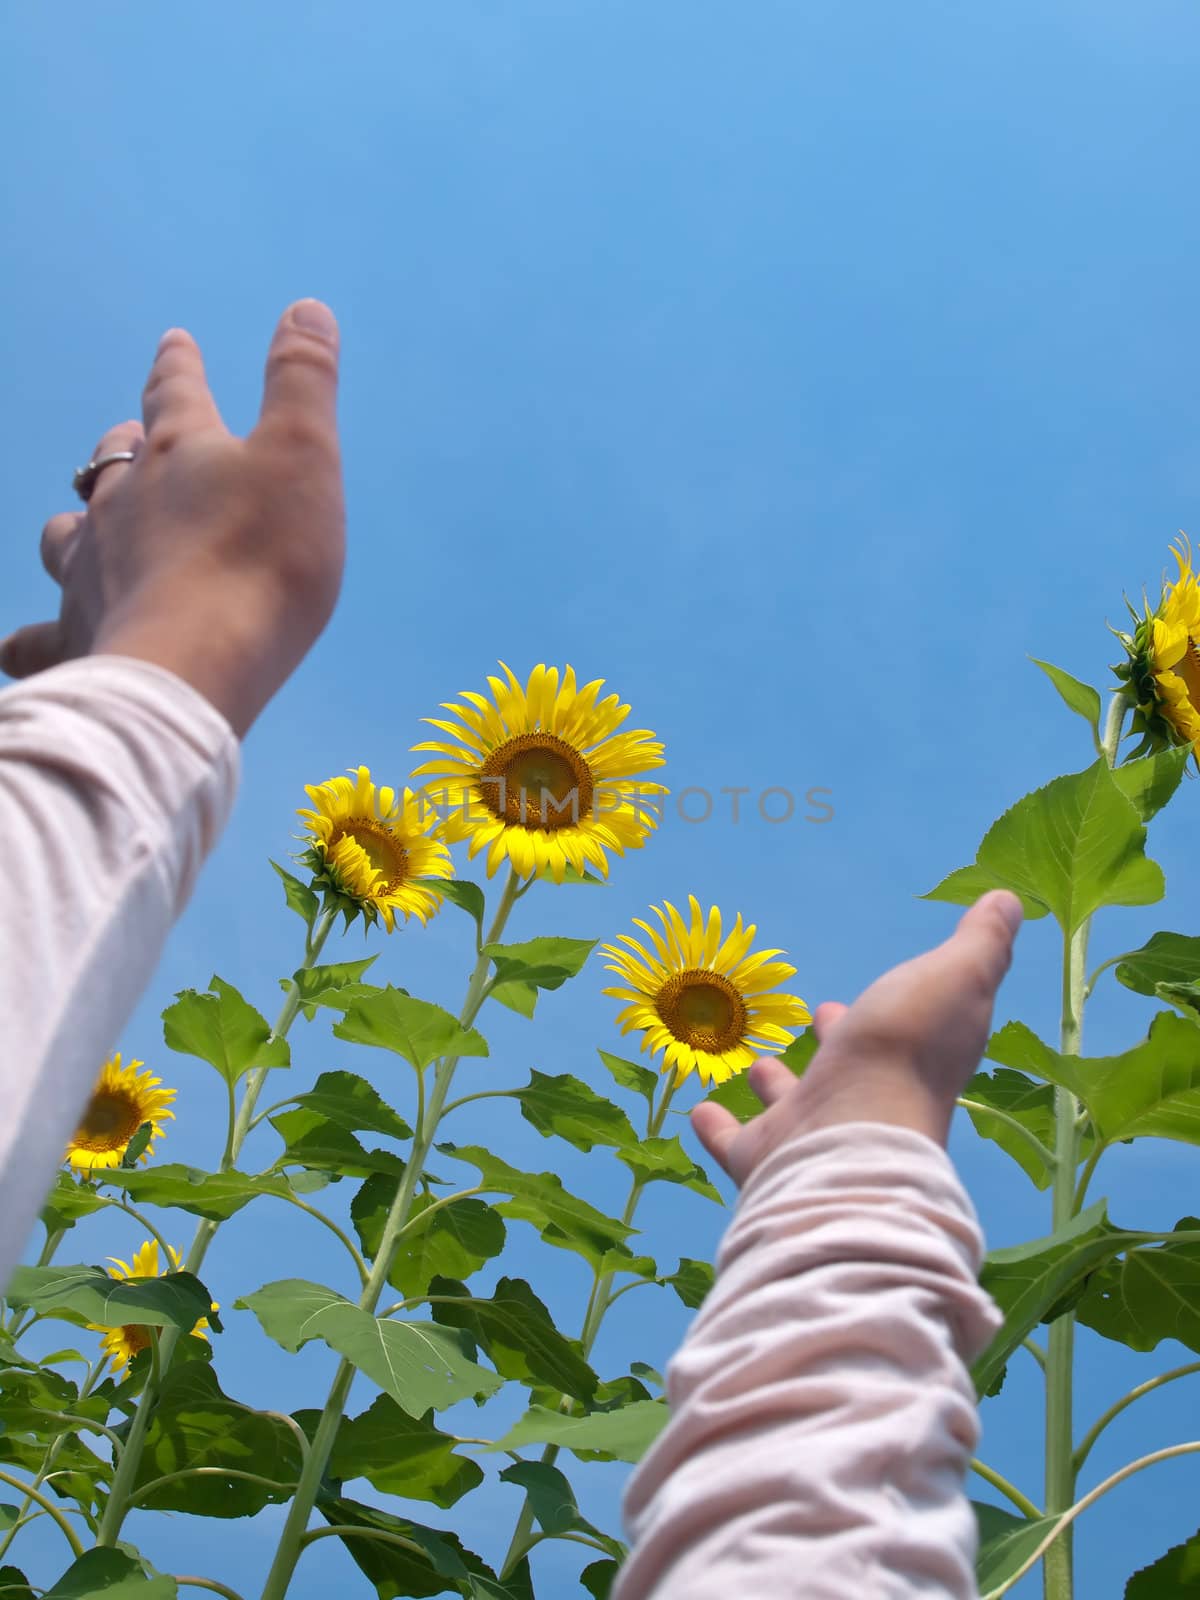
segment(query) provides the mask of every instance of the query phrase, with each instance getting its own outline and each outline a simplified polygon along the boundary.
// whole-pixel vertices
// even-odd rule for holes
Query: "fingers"
[[[813,1027],[818,1043],[823,1043],[833,1027],[849,1008],[845,1003],[830,1001],[819,1004],[813,1016]]]
[[[260,424],[278,428],[302,439],[319,437],[336,438],[336,406],[339,357],[339,330],[332,312],[322,302],[308,298],[290,306],[278,324],[268,353]]]
[[[776,1058],[762,1057],[752,1063],[748,1071],[749,1082],[755,1094],[764,1106],[771,1106],[796,1084],[797,1078],[786,1065]]]
[[[983,895],[961,918],[955,932],[944,948],[958,957],[970,961],[984,983],[994,992],[999,986],[1011,963],[1013,945],[1023,918],[1023,909],[1018,896],[1005,890],[996,890]]]
[[[98,441],[91,459],[98,460],[105,455],[116,452],[131,451],[136,454],[144,443],[143,425],[131,419],[108,429]],[[104,466],[97,476],[88,501],[89,506],[101,504],[111,495],[124,477],[131,470],[132,463],[121,461]]]
[[[61,584],[77,541],[79,531],[85,520],[86,512],[65,512],[51,517],[43,527],[40,545],[41,560],[45,570],[52,579]]]
[[[163,334],[142,393],[142,411],[146,436],[154,442],[171,443],[187,433],[225,427],[209,389],[200,350],[192,336],[181,328],[173,328]]]
[[[741,1125],[733,1114],[726,1109],[710,1101],[702,1101],[691,1112],[692,1127],[707,1153],[716,1160],[729,1175],[733,1177],[728,1158],[730,1149],[741,1130]]]
[[[0,641],[0,670],[14,678],[25,678],[58,664],[66,658],[64,640],[59,621],[27,625]]]

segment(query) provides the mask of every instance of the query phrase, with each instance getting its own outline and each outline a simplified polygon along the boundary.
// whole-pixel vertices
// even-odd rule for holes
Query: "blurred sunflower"
[[[703,1083],[720,1083],[745,1070],[763,1049],[777,1050],[792,1042],[788,1029],[806,1026],[812,1019],[803,1001],[776,988],[796,974],[792,965],[775,960],[780,950],[751,951],[756,925],[743,926],[740,914],[723,941],[721,912],[714,906],[705,917],[695,896],[690,896],[690,923],[668,902],[652,908],[662,926],[661,932],[646,921],[633,919],[649,940],[649,947],[628,935],[617,936],[626,948],[602,945],[602,953],[612,958],[607,968],[618,975],[621,986],[604,990],[606,994],[629,1003],[617,1019],[623,1033],[642,1030],[642,1051],[663,1052],[662,1071],[674,1068],[678,1082],[695,1070]]]
[[[315,809],[298,811],[312,840],[306,859],[317,885],[328,889],[348,911],[359,910],[369,923],[381,917],[388,931],[393,931],[396,913],[426,922],[440,909],[443,897],[420,880],[452,877],[453,866],[446,846],[430,834],[439,821],[436,812],[406,787],[402,792],[373,784],[368,767],[359,766],[352,779],[342,775],[306,789]]]
[[[1113,670],[1131,687],[1135,708],[1132,730],[1145,736],[1136,754],[1148,753],[1172,744],[1191,743],[1200,761],[1200,584],[1193,569],[1191,550],[1183,537],[1171,548],[1179,572],[1174,580],[1164,580],[1158,605],[1152,610],[1147,602],[1144,616],[1131,611],[1136,625],[1133,634],[1118,633],[1130,658]]]
[[[669,792],[661,784],[645,781],[641,775],[664,765],[663,746],[649,730],[619,730],[631,710],[614,694],[598,699],[604,679],[578,687],[574,670],[536,666],[524,686],[503,662],[504,679],[488,677],[491,698],[464,690],[461,703],[443,704],[457,721],[424,718],[453,742],[424,742],[412,749],[436,755],[413,772],[432,779],[427,791],[447,813],[442,835],[451,842],[469,841],[470,858],[486,850],[486,871],[491,877],[506,857],[523,878],[544,872],[561,884],[569,867],[582,874],[589,865],[608,875],[607,852],[640,848],[658,823],[659,796]]]
[[[153,1142],[164,1133],[162,1122],[175,1116],[168,1107],[176,1097],[176,1090],[160,1088],[161,1080],[148,1071],[138,1072],[143,1063],[134,1059],[125,1067],[119,1052],[104,1065],[79,1124],[66,1149],[65,1160],[80,1174],[119,1167],[131,1140],[143,1124],[150,1124],[149,1140],[138,1159],[147,1160]]]
[[[114,1373],[119,1373],[142,1351],[149,1347],[152,1332],[148,1327],[140,1325],[113,1326],[88,1324],[88,1328],[103,1334],[102,1347],[106,1355],[111,1359]],[[157,1277],[180,1269],[181,1259],[178,1251],[168,1245],[170,1263],[161,1268],[158,1241],[146,1241],[134,1254],[132,1266],[115,1258],[108,1258],[113,1264],[108,1270],[111,1277],[118,1280],[132,1278]],[[193,1337],[207,1338],[208,1319],[200,1318],[191,1332]],[[219,1310],[219,1305],[213,1302],[213,1311]]]

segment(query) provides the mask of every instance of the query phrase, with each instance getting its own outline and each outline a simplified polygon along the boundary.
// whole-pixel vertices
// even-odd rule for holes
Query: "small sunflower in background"
[[[464,690],[460,703],[443,704],[455,721],[426,718],[451,741],[422,742],[412,749],[435,755],[413,774],[429,778],[428,792],[447,813],[442,832],[449,842],[468,841],[471,859],[484,850],[489,878],[507,858],[521,877],[545,874],[561,884],[569,867],[581,875],[590,866],[607,876],[609,852],[640,848],[658,824],[659,799],[668,789],[643,775],[664,765],[663,746],[649,730],[621,730],[630,710],[615,693],[600,699],[604,679],[578,687],[573,668],[535,667],[524,686],[503,662],[504,679],[488,677],[491,698]]]
[[[724,940],[721,913],[713,906],[705,918],[698,900],[692,895],[688,923],[670,902],[652,908],[662,927],[634,918],[647,943],[626,935],[618,936],[624,948],[610,944],[600,947],[621,984],[603,992],[628,1003],[617,1019],[622,1032],[642,1031],[642,1051],[664,1052],[660,1070],[674,1069],[677,1083],[695,1071],[704,1084],[723,1082],[746,1069],[763,1050],[776,1051],[788,1046],[796,1030],[812,1021],[804,1001],[777,988],[795,975],[795,967],[776,959],[781,950],[751,951],[757,926],[744,926],[740,914]]]
[[[114,1374],[120,1374],[137,1355],[149,1347],[152,1335],[151,1329],[143,1325],[118,1325],[87,1324],[90,1329],[103,1334],[102,1348],[111,1361]],[[147,1241],[135,1252],[131,1265],[112,1257],[108,1258],[113,1264],[108,1270],[110,1277],[119,1280],[134,1278],[157,1277],[180,1269],[181,1259],[178,1251],[168,1245],[170,1261],[165,1267],[160,1265],[158,1241]],[[207,1338],[208,1320],[201,1317],[191,1331],[193,1337]],[[212,1310],[220,1310],[214,1301]]]
[[[426,922],[441,908],[442,896],[420,880],[450,878],[454,871],[447,847],[431,834],[438,822],[436,811],[407,788],[400,792],[373,784],[368,767],[350,769],[354,777],[337,776],[318,786],[305,786],[315,809],[298,811],[312,842],[306,858],[317,886],[329,889],[348,912],[359,911],[370,924],[381,918],[389,932],[393,931],[396,913]]]
[[[1171,548],[1178,569],[1176,578],[1164,581],[1157,607],[1146,606],[1144,616],[1132,612],[1136,626],[1133,634],[1117,633],[1130,657],[1113,670],[1128,685],[1135,708],[1131,731],[1144,735],[1135,755],[1147,754],[1170,745],[1191,743],[1200,762],[1200,584],[1193,569],[1191,548],[1183,537]]]
[[[130,1143],[143,1125],[149,1125],[149,1135],[138,1159],[147,1160],[154,1141],[164,1133],[163,1121],[175,1118],[169,1107],[176,1097],[176,1090],[161,1088],[161,1080],[148,1071],[139,1072],[144,1063],[134,1059],[125,1067],[119,1052],[104,1065],[79,1124],[66,1149],[65,1160],[80,1175],[119,1167]]]

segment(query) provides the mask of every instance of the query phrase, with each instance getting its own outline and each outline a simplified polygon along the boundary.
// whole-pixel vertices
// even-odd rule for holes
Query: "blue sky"
[[[1125,592],[1156,584],[1176,529],[1200,530],[1194,176],[1200,19],[1182,0],[1135,8],[1107,0],[1017,0],[1000,11],[941,0],[719,4],[316,6],[151,8],[114,0],[101,13],[11,8],[4,20],[0,367],[9,555],[0,630],[49,613],[54,599],[35,557],[41,523],[70,504],[69,477],[103,428],[136,412],[145,371],[162,329],[180,323],[197,335],[229,426],[251,426],[273,321],[293,297],[321,295],[340,315],[350,556],[341,610],[310,658],[250,736],[238,812],[121,1043],[181,1090],[167,1155],[203,1163],[220,1150],[220,1100],[203,1068],[164,1051],[157,1014],[175,991],[219,971],[269,1011],[299,943],[264,858],[286,852],[303,787],[359,762],[402,782],[421,717],[507,659],[521,673],[541,659],[607,678],[667,743],[671,785],[832,790],[831,822],[677,818],[602,890],[549,891],[521,905],[514,930],[611,937],[654,900],[695,894],[747,915],[793,955],[806,999],[851,998],[881,969],[945,934],[954,913],[913,898],[972,855],[985,825],[1019,794],[1090,759],[1085,733],[1025,658],[1032,653],[1102,682]],[[1099,1595],[1194,1529],[1195,1469],[1184,1462],[1136,1479],[1083,1527],[1079,1592]],[[545,1003],[538,1023],[489,1017],[492,1064],[469,1066],[468,1082],[521,1081],[528,1065],[594,1076],[594,1045],[617,1047],[599,967]],[[223,1304],[279,1275],[337,1278],[340,1263],[290,1215],[252,1212],[221,1234],[208,1277]],[[279,1526],[271,1512],[250,1524],[131,1519],[128,1533],[168,1569],[208,1571],[253,1594]],[[1200,1158],[1184,1147],[1148,1142],[1106,1157],[1099,1184],[1120,1222],[1169,1227],[1200,1193]],[[247,1314],[231,1313],[219,1357],[227,1390],[280,1408],[319,1403],[333,1361],[315,1346],[285,1361]],[[1092,946],[1100,959],[1165,927],[1194,932],[1193,784],[1152,832],[1171,905],[1098,917]],[[952,1144],[994,1245],[1044,1231],[1049,1206],[967,1128]],[[456,1004],[468,964],[465,921],[453,913],[385,944],[377,971],[427,997]],[[624,1300],[598,1350],[606,1373],[669,1356],[685,1325],[679,1306],[647,1293]],[[1197,1392],[1182,1385],[1143,1402],[1094,1452],[1089,1483],[1137,1452],[1196,1434]],[[1004,1399],[985,1408],[985,1455],[1037,1493],[1034,1375],[1015,1366]],[[620,1206],[622,1168],[544,1143],[516,1117],[474,1124],[522,1162],[558,1168],[600,1204]],[[999,1009],[1053,1036],[1058,958],[1049,928],[1028,929]],[[644,1209],[649,1239],[663,1255],[713,1247],[722,1218],[700,1199],[657,1193]],[[1084,1335],[1081,1417],[1182,1354],[1140,1358]],[[582,1277],[570,1259],[522,1238],[515,1259],[570,1329],[582,1317]],[[1150,1008],[1103,987],[1087,1022],[1090,1049],[1109,1053],[1139,1038]],[[472,1541],[487,1555],[502,1549],[518,1497],[503,1486],[463,1502]],[[307,1554],[293,1593],[313,1598],[358,1575],[334,1540]],[[318,1024],[296,1037],[297,1081],[336,1063],[373,1072]],[[585,1507],[612,1524],[621,1471],[580,1467]],[[139,1239],[110,1227],[79,1236],[79,1253],[126,1255]],[[62,1557],[40,1523],[28,1541],[29,1566],[46,1583]],[[573,1593],[574,1551],[546,1554],[545,1593]]]

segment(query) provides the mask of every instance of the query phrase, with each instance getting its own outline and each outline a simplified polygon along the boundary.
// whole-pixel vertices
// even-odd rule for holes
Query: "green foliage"
[[[503,1377],[532,1385],[543,1384],[586,1404],[594,1396],[598,1380],[574,1343],[559,1333],[547,1308],[523,1280],[502,1277],[490,1298],[472,1296],[464,1283],[438,1277],[429,1284],[430,1313],[438,1324],[465,1331]]]
[[[527,1565],[523,1560],[505,1583],[451,1532],[435,1530],[341,1496],[323,1495],[317,1500],[318,1508],[331,1526],[388,1534],[393,1542],[349,1536],[343,1537],[345,1548],[375,1588],[380,1600],[441,1595],[449,1591],[477,1600],[534,1600]]]
[[[163,1164],[121,1174],[120,1184],[137,1202],[179,1209],[215,1221],[225,1221],[255,1199],[264,1195],[285,1198],[292,1192],[287,1177],[281,1174],[248,1174],[236,1171],[210,1172],[177,1164]]]
[[[1000,1066],[994,1073],[978,1072],[967,1084],[963,1097],[968,1103],[968,1114],[977,1132],[996,1143],[1016,1162],[1039,1189],[1048,1188],[1053,1176],[1053,1150],[1055,1134],[1055,1099],[1053,1086],[1036,1081],[1018,1071]],[[1089,1129],[1081,1140],[1078,1155],[1081,1162],[1090,1154],[1095,1142]],[[1023,1137],[1006,1118],[1016,1121],[1032,1138]],[[979,1104],[1004,1113],[1003,1117],[978,1109]],[[1038,1152],[1037,1144],[1041,1144],[1044,1154]]]
[[[1164,1339],[1175,1339],[1200,1353],[1200,1218],[1184,1217],[1161,1243],[1133,1245],[1090,1275],[1075,1311],[1080,1321],[1101,1334],[1140,1352],[1152,1350]]]
[[[231,1086],[255,1066],[276,1068],[290,1065],[290,1053],[285,1039],[271,1039],[271,1029],[263,1017],[232,987],[214,974],[208,994],[186,989],[176,997],[176,1002],[163,1013],[164,1039],[170,1049],[196,1057],[212,1065]]]
[[[174,1579],[151,1571],[146,1564],[124,1549],[96,1548],[85,1552],[43,1596],[43,1600],[176,1600],[178,1588]]]
[[[979,1594],[986,1594],[1003,1582],[1013,1577],[1054,1524],[1054,1518],[1025,1519],[983,1502],[971,1502],[978,1523],[979,1541],[976,1562],[976,1575]]]
[[[320,909],[320,901],[315,891],[273,860],[270,865],[280,878],[283,886],[287,906],[298,915],[310,931]]]
[[[99,1267],[81,1266],[18,1267],[9,1283],[8,1298],[11,1305],[32,1309],[41,1316],[108,1326],[132,1324],[160,1327],[175,1326],[187,1332],[200,1318],[209,1317],[212,1298],[205,1287],[189,1272],[172,1272],[156,1278],[113,1279]]]
[[[318,1007],[325,1006],[344,1011],[357,998],[366,997],[376,992],[373,986],[361,982],[363,976],[378,958],[373,956],[359,960],[298,969],[290,979],[281,979],[280,984],[286,993],[296,992],[301,1010],[310,1022],[314,1019]]]
[[[1182,1543],[1173,1547],[1154,1563],[1136,1572],[1129,1580],[1124,1593],[1124,1600],[1186,1600],[1200,1596],[1200,1531]]]
[[[342,1418],[329,1462],[329,1475],[338,1481],[365,1478],[381,1493],[430,1502],[446,1509],[483,1481],[483,1473],[475,1461],[456,1452],[457,1438],[438,1429],[427,1414],[419,1418],[409,1415],[387,1393],[378,1395],[370,1407],[355,1418]],[[296,1419],[310,1439],[315,1432],[320,1413],[316,1411],[297,1412]]]
[[[625,1150],[637,1146],[637,1136],[626,1114],[579,1079],[569,1075],[547,1076],[532,1068],[529,1085],[514,1092],[525,1118],[546,1137],[557,1135],[581,1151],[589,1151],[597,1144]]]
[[[535,1405],[488,1449],[509,1451],[529,1445],[558,1445],[574,1451],[602,1452],[607,1457],[631,1463],[639,1460],[666,1424],[668,1413],[665,1402],[658,1400],[638,1400],[614,1410],[595,1411],[583,1416],[574,1416]]]
[[[1063,670],[1036,658],[1030,658],[1044,672],[1058,691],[1065,704],[1073,711],[1084,718],[1090,728],[1093,742],[1098,755],[1102,754],[1099,736],[1099,726],[1102,704],[1099,692]]]
[[[399,1055],[420,1071],[441,1056],[487,1056],[487,1042],[472,1028],[464,1028],[443,1008],[407,995],[401,991],[389,986],[355,999],[347,1009],[344,1018],[333,1029],[336,1036],[346,1041],[378,1047]]]
[[[1146,833],[1139,809],[1102,759],[1083,772],[1057,779],[1018,802],[993,825],[981,843],[974,867],[953,874],[924,897],[968,905],[987,889],[1001,887],[1018,893],[1029,917],[1051,912],[1068,937],[1101,906],[1147,904],[1160,900],[1165,889],[1161,869],[1144,855]],[[1140,792],[1153,788],[1157,796],[1161,789],[1147,783]]]
[[[408,1225],[386,1279],[407,1298],[425,1294],[433,1277],[466,1278],[503,1251],[507,1229],[500,1213],[481,1199],[465,1198],[442,1204],[429,1195],[415,1197]],[[380,1175],[368,1178],[353,1199],[350,1212],[366,1257],[375,1258],[388,1212],[395,1200],[399,1180]]]
[[[462,1335],[429,1322],[405,1322],[376,1317],[323,1286],[296,1279],[274,1282],[235,1302],[236,1307],[253,1310],[267,1335],[292,1353],[314,1337],[321,1339],[375,1382],[405,1410],[414,1415],[445,1408],[462,1399],[486,1397],[500,1387],[501,1378],[470,1360],[467,1341]]]

